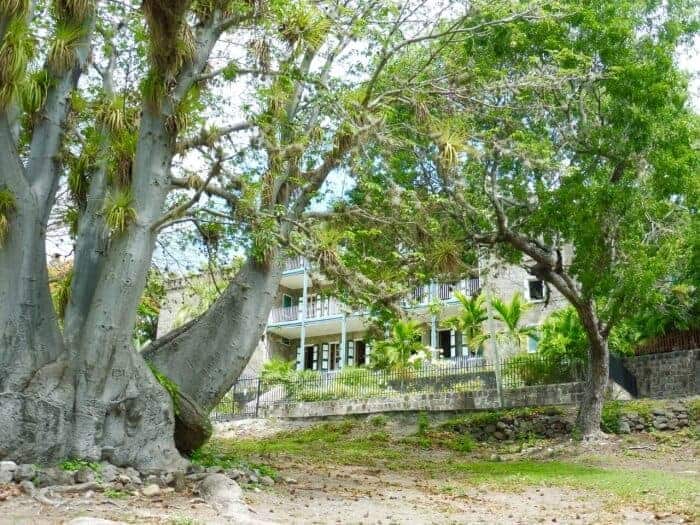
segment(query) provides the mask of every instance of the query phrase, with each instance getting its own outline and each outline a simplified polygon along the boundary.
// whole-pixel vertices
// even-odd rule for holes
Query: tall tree
[[[183,463],[173,444],[189,451],[207,437],[206,415],[237,378],[260,339],[280,278],[280,258],[304,229],[301,219],[332,173],[361,151],[360,146],[384,127],[384,107],[397,97],[390,80],[398,74],[388,65],[407,52],[458,30],[463,38],[481,29],[462,23],[484,8],[477,3],[465,10],[411,0],[392,2],[361,0],[307,2],[303,0],[154,0],[113,2],[0,0],[0,365],[0,457],[39,463],[69,456],[93,460],[103,458],[142,469],[178,467]],[[143,355],[134,350],[132,334],[155,246],[165,232],[188,226],[210,252],[223,243],[246,254],[245,262],[208,311],[152,344]],[[63,220],[73,238],[73,273],[60,323],[50,298],[45,249],[47,225],[64,208]],[[504,21],[526,15],[515,7],[504,15]],[[155,377],[168,379],[167,392]]]
[[[563,295],[577,312],[589,342],[589,369],[586,392],[579,411],[578,425],[585,436],[597,434],[608,372],[608,339],[611,329],[637,309],[672,296],[673,278],[689,259],[692,222],[697,213],[698,118],[688,101],[687,77],[676,65],[675,54],[697,35],[698,11],[693,1],[651,2],[633,0],[626,2],[559,2],[543,17],[490,26],[494,11],[481,20],[483,30],[466,41],[455,42],[449,37],[396,62],[405,84],[425,87],[416,93],[409,92],[386,113],[391,132],[357,167],[359,186],[331,213],[346,226],[353,222],[354,235],[345,237],[345,261],[369,275],[403,274],[405,267],[436,275],[448,275],[439,263],[450,252],[452,261],[475,269],[475,254],[485,246],[502,260],[520,265]],[[377,265],[372,258],[356,265],[360,252],[374,250],[392,254]],[[394,241],[375,232],[391,228]],[[423,59],[431,62],[430,69],[415,70]]]

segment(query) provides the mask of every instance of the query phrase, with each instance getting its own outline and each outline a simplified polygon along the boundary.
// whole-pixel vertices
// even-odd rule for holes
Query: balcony
[[[310,321],[335,318],[340,317],[344,310],[348,311],[340,301],[332,297],[311,297],[307,304],[306,321]],[[480,283],[478,278],[472,278],[453,283],[440,283],[435,288],[438,299],[445,302],[456,301],[456,292],[460,292],[469,297],[477,295],[480,290]],[[300,322],[302,318],[302,313],[299,305],[295,304],[291,306],[273,308],[270,313],[269,324],[276,325]],[[415,288],[404,303],[403,307],[420,306],[426,306],[431,300],[431,285],[424,285]],[[360,315],[361,312],[354,312]]]
[[[478,277],[461,280],[455,283],[438,283],[436,286],[436,298],[442,301],[457,301],[456,293],[460,292],[468,297],[476,296],[480,291],[480,281]],[[414,288],[404,304],[405,306],[414,305],[425,305],[429,303],[431,299],[431,285],[423,285]]]
[[[341,316],[343,311],[341,302],[334,298],[322,298],[317,300],[315,299],[309,301],[307,305],[306,320],[315,320]],[[273,308],[270,312],[269,324],[279,324],[298,321],[301,321],[302,313],[299,305],[292,305],[294,306]]]
[[[301,256],[294,257],[285,259],[283,271],[285,273],[289,273],[303,270],[305,259]]]

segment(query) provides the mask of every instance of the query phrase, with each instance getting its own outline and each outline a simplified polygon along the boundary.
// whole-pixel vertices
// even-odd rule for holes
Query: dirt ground
[[[420,455],[429,461],[442,454],[446,472],[408,468],[388,467],[380,465],[364,466],[328,461],[306,461],[299,455],[272,454],[265,461],[277,471],[277,483],[272,486],[249,486],[244,489],[244,498],[254,516],[262,523],[327,524],[532,524],[543,523],[608,524],[695,523],[693,512],[679,511],[672,505],[652,505],[647,502],[608,497],[599,491],[548,484],[499,487],[498,483],[479,483],[467,476],[455,477],[449,470],[451,456],[441,451],[415,450],[416,457],[407,458],[413,466]],[[58,507],[42,504],[18,492],[14,486],[0,486],[0,493],[10,494],[0,505],[0,524],[62,524],[80,516],[134,523],[184,525],[224,523],[213,509],[193,492],[162,494],[151,499],[137,494],[117,498],[101,492],[62,497]],[[655,436],[640,435],[626,438],[613,437],[592,447],[565,441],[540,443],[525,451],[533,461],[564,461],[630,471],[669,473],[675,479],[700,481],[697,441],[669,437],[667,443]],[[253,440],[272,437],[276,432],[300,430],[303,424],[257,420],[217,428],[218,438]],[[479,449],[481,456],[498,454],[498,461],[508,462],[510,450],[495,447]]]

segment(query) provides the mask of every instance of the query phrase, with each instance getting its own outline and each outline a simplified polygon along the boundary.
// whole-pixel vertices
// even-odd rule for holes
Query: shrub
[[[261,375],[261,378],[265,385],[272,386],[279,384],[286,384],[291,378],[292,380],[295,370],[295,361],[287,361],[278,357],[274,357],[263,364]]]
[[[429,422],[427,414],[424,412],[418,413],[417,422],[418,428],[417,435],[422,436],[426,435],[429,428]]]
[[[618,401],[609,401],[604,404],[601,419],[601,429],[607,433],[619,433],[620,423],[622,413],[622,403]]]
[[[476,444],[474,440],[470,434],[464,433],[455,438],[451,443],[450,446],[453,450],[466,453],[471,452],[475,448]]]
[[[518,354],[504,363],[502,373],[505,378],[515,385],[520,382],[525,386],[570,382],[578,377],[580,369],[580,363],[565,356],[556,356],[546,357],[539,354]]]

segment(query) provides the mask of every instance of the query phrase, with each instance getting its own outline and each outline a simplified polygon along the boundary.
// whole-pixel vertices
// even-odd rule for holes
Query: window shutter
[[[322,367],[321,369],[326,372],[329,368],[329,344],[327,343],[322,343]]]
[[[348,347],[347,350],[347,365],[350,366],[354,365],[354,341],[351,340],[347,342]]]
[[[314,345],[313,348],[313,370],[318,370],[318,358],[319,350],[318,345]]]
[[[450,330],[450,356],[451,358],[456,356],[456,334],[455,330]]]

